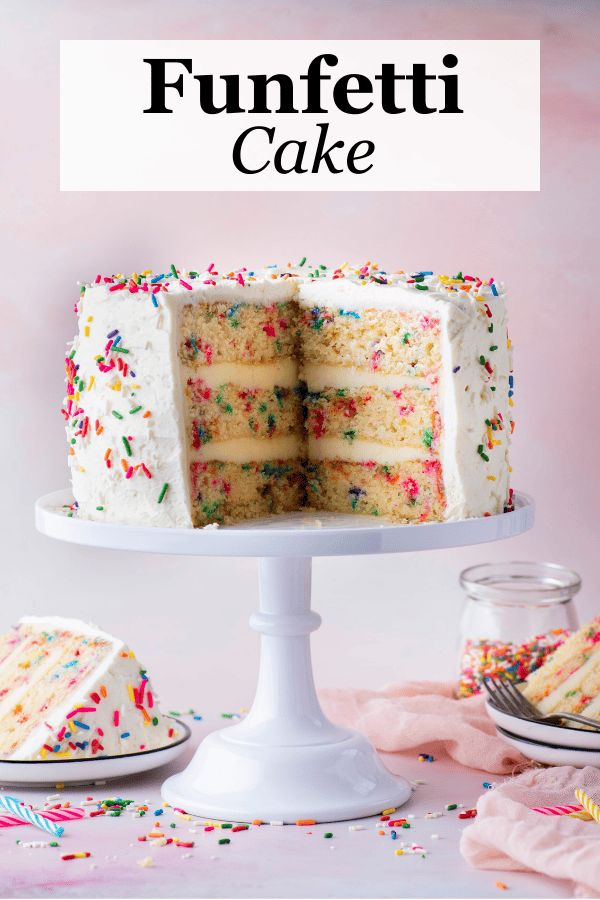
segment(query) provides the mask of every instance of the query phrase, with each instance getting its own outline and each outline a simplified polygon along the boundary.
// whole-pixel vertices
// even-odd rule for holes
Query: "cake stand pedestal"
[[[170,529],[100,523],[68,516],[69,491],[60,491],[41,498],[36,505],[36,528],[56,539],[107,548],[199,556],[260,556],[260,610],[251,616],[250,625],[261,634],[261,654],[257,693],[251,709],[244,721],[207,736],[186,769],[163,783],[163,799],[193,814],[221,820],[295,822],[301,819],[336,821],[376,814],[385,808],[401,806],[411,794],[407,780],[392,775],[382,764],[375,750],[363,736],[329,722],[318,704],[312,673],[309,634],[320,626],[321,618],[311,610],[311,557],[318,556],[393,553],[467,545],[503,539],[522,533],[533,525],[534,502],[524,494],[516,494],[514,512],[457,522],[401,526],[366,517],[326,514],[310,515],[297,513],[224,528]]]

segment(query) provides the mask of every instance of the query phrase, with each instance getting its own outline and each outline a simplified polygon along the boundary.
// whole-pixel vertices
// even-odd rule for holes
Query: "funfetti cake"
[[[428,272],[385,272],[370,263],[360,267],[309,267],[303,259],[295,266],[219,273],[212,264],[204,272],[185,270],[100,277],[81,286],[77,308],[80,330],[67,356],[67,395],[63,412],[67,423],[73,491],[81,516],[100,521],[183,527],[232,522],[304,508],[380,516],[401,524],[447,520],[500,513],[511,505],[508,458],[513,386],[503,286],[468,275],[438,276]]]
[[[37,760],[78,759],[126,754],[168,746],[178,738],[176,722],[160,713],[155,693],[146,672],[130,649],[120,640],[84,622],[56,617],[42,618],[24,617],[14,629],[0,637],[0,760]]]
[[[544,714],[559,712],[572,712],[584,714],[586,717],[600,720],[600,615],[570,636],[549,658],[541,667],[527,678],[523,688],[524,696]]]

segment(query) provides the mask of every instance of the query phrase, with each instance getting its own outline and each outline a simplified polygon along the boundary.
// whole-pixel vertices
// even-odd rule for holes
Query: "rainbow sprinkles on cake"
[[[67,392],[63,413],[66,421],[73,491],[79,515],[93,520],[170,527],[200,527],[213,523],[225,524],[302,509],[377,516],[398,523],[423,523],[497,514],[511,507],[509,440],[513,428],[511,350],[507,334],[505,292],[502,284],[468,275],[435,275],[430,271],[385,273],[377,265],[309,266],[304,258],[297,265],[219,272],[212,264],[202,271],[175,268],[163,273],[103,276],[81,286],[77,306],[79,330],[66,358]]]

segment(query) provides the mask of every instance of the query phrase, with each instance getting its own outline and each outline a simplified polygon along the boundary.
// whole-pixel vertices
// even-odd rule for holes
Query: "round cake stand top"
[[[35,503],[35,520],[37,529],[48,536],[73,543],[104,548],[181,555],[237,557],[307,557],[410,552],[470,545],[514,537],[531,528],[534,520],[534,502],[528,495],[514,492],[514,511],[496,515],[458,521],[412,525],[396,525],[374,517],[304,512],[275,516],[232,526],[210,526],[198,529],[171,528],[105,523],[78,518],[76,512],[69,515],[69,506],[73,503],[71,491],[67,489],[44,495]]]

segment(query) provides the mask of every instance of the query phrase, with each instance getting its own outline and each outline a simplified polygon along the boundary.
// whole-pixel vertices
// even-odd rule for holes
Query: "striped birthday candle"
[[[581,803],[576,805],[562,805],[542,807],[532,807],[531,810],[545,815],[554,816],[559,816],[570,815],[583,809],[583,805]]]
[[[575,791],[576,798],[583,806],[596,822],[600,824],[600,807],[582,788],[577,788]]]
[[[42,817],[48,819],[53,822],[74,820],[86,817],[86,812],[83,808],[77,807],[63,807],[56,809],[51,809],[37,810],[36,812]]]
[[[64,832],[64,828],[53,821],[46,814],[42,814],[35,812],[21,801],[14,797],[6,795],[0,795],[0,809],[5,810],[8,814],[16,817],[28,823],[36,826],[56,837],[61,837]]]
[[[20,826],[24,826],[28,824],[28,822],[18,817],[10,815],[0,815],[0,828],[9,827]]]
[[[65,808],[46,810],[35,810],[35,812],[43,818],[47,819],[52,822],[80,819],[86,817],[86,811],[78,807],[69,807]],[[12,815],[0,815],[0,828],[6,827],[23,826],[30,824],[28,820]]]

